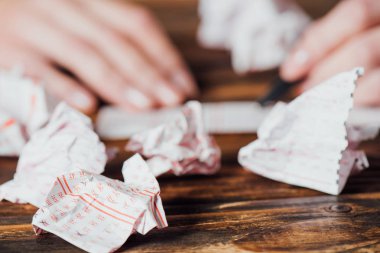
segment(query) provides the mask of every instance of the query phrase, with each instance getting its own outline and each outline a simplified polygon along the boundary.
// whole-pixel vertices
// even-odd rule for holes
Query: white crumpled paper
[[[121,247],[131,234],[136,232],[145,234],[155,227],[161,228],[168,227],[160,196],[160,189],[157,181],[150,171],[147,165],[139,155],[135,155],[124,163],[122,171],[124,178],[124,182],[107,178],[103,176],[81,171],[74,171],[57,177],[53,187],[47,197],[45,205],[37,211],[32,222],[36,233],[40,234],[45,231],[53,233],[62,238],[88,252],[112,252]]]
[[[5,121],[10,119],[15,120],[11,128],[0,128],[0,156],[16,156],[20,153],[23,146],[31,135],[33,133],[45,124],[55,103],[52,98],[48,98],[42,85],[34,82],[34,81],[28,78],[24,77],[21,70],[16,68],[11,71],[0,70],[0,120]]]
[[[139,153],[148,158],[148,164],[155,176],[160,175],[171,170],[175,175],[194,174],[214,174],[220,167],[221,151],[212,137],[208,135],[203,126],[202,113],[202,109],[200,103],[195,101],[190,101],[183,107],[182,112],[176,119],[169,123],[161,125],[153,129],[134,135],[131,139],[126,148],[131,151]]]
[[[310,19],[304,11],[292,0],[201,0],[199,10],[201,20],[201,24],[198,33],[198,38],[201,44],[210,48],[222,48],[231,50],[233,66],[236,72],[241,73],[252,71],[260,71],[274,68],[280,65],[285,58],[299,36],[310,22]]]
[[[355,150],[350,147],[347,135],[354,137],[356,132],[347,129],[346,125],[353,102],[353,95],[357,78],[362,75],[363,69],[358,68],[352,71],[342,73],[304,93],[287,105],[282,103],[276,105],[258,130],[258,139],[240,150],[238,159],[242,166],[258,174],[278,181],[309,188],[336,195],[341,192],[351,172],[361,170],[369,165],[364,152]],[[351,142],[355,142],[368,138],[372,134],[359,134]]]
[[[23,203],[30,203],[38,207],[43,204],[46,196],[53,184],[56,177],[74,169],[81,169],[93,173],[98,174],[102,173],[107,159],[104,145],[92,128],[91,120],[87,117],[63,103],[56,108],[47,125],[33,134],[30,140],[23,149],[18,162],[16,172],[13,179],[0,186],[0,200],[5,199],[12,202]]]
[[[6,113],[0,110],[0,155],[9,156],[17,156],[23,147],[26,143],[26,134],[21,127],[13,117],[11,117]]]

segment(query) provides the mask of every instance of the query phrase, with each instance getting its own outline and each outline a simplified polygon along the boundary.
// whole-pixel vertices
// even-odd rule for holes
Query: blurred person
[[[305,32],[298,42],[286,61],[283,64],[280,70],[282,78],[288,81],[292,81],[303,80],[301,84],[301,90],[306,90],[322,81],[339,72],[348,70],[354,67],[361,66],[365,67],[365,75],[359,79],[357,89],[354,96],[355,105],[366,106],[380,106],[380,0],[346,0],[341,2],[326,15],[312,24]]]
[[[195,94],[197,89],[191,76],[179,53],[174,47],[157,21],[147,9],[125,1],[77,0],[1,0],[0,5],[0,68],[23,67],[26,75],[43,82],[50,93],[64,100],[72,106],[86,113],[93,113],[97,106],[98,98],[131,111],[147,110],[155,107],[177,105],[187,97]]]

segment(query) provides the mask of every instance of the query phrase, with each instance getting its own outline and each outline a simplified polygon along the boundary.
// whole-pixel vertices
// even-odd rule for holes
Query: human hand
[[[63,99],[71,105],[85,112],[90,113],[96,109],[97,101],[97,96],[108,102],[133,111],[149,109],[158,106],[170,106],[180,103],[185,97],[194,95],[197,90],[193,80],[180,56],[154,18],[146,9],[132,4],[119,1],[79,0],[37,0],[33,1],[17,0],[9,0],[0,2],[0,67],[7,68],[21,65],[29,76],[43,81],[48,91],[59,98]]]
[[[306,78],[301,85],[301,90],[306,90],[341,71],[345,71],[358,66],[364,67],[366,72],[364,76],[358,81],[358,85],[354,97],[355,104],[363,106],[380,106],[380,1],[376,0],[346,0],[337,5],[333,10],[324,17],[313,24],[308,28],[288,58],[280,69],[282,78],[288,81],[294,81]]]

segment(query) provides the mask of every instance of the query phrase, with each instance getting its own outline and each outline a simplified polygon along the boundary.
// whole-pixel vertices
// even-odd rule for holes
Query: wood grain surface
[[[361,145],[369,156],[370,168],[359,175],[350,178],[344,191],[340,196],[331,196],[315,191],[273,181],[254,174],[243,169],[237,164],[236,155],[239,148],[255,139],[256,135],[221,135],[216,138],[223,151],[223,165],[220,173],[212,176],[193,176],[177,177],[170,175],[165,175],[159,178],[164,206],[167,216],[169,227],[162,230],[153,230],[146,235],[133,235],[118,252],[270,252],[380,252],[380,148],[379,139]],[[169,34],[188,62],[202,89],[201,100],[208,101],[258,99],[268,88],[268,84],[276,73],[275,71],[245,76],[236,76],[231,69],[228,52],[205,50],[196,45],[195,35],[197,24],[196,0],[146,0],[140,2],[152,9],[163,23]],[[78,248],[51,234],[40,236],[34,235],[31,225],[32,217],[36,210],[33,206],[12,204],[8,202],[0,202],[0,252],[82,252]],[[11,179],[15,170],[17,159],[0,158],[0,184]],[[120,169],[123,160],[132,155],[122,152],[107,165],[105,176],[121,179]],[[312,16],[321,16],[335,1],[328,1],[329,7],[324,6],[323,1],[303,1],[305,6],[314,12]],[[124,147],[125,141],[107,142],[107,146]],[[310,2],[318,2],[315,6]]]

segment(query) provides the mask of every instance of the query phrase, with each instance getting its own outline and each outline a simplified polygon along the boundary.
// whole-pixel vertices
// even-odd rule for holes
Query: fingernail
[[[292,61],[294,65],[303,65],[307,63],[309,59],[309,55],[307,51],[302,49],[298,49],[293,55],[292,60],[290,61]]]
[[[285,63],[284,65],[284,69],[283,73],[285,79],[291,80],[295,78],[300,78],[296,75],[299,73],[300,69],[305,67],[305,66],[308,62],[310,58],[309,54],[306,50],[300,49],[299,49],[295,51]]]
[[[157,86],[158,92],[159,97],[160,95],[160,100],[165,104],[169,106],[171,106],[179,104],[181,101],[180,97],[170,89],[164,84],[158,84]]]
[[[138,90],[134,89],[127,89],[125,92],[125,97],[127,101],[131,103],[137,107],[141,109],[149,109],[152,107],[152,103],[150,99],[148,97]]]
[[[92,103],[91,97],[90,99],[89,96],[81,92],[75,92],[69,98],[71,103],[76,107],[86,111],[91,109]]]
[[[195,86],[194,82],[189,78],[187,74],[182,72],[183,71],[176,71],[171,77],[172,82],[180,88],[185,90],[187,93],[193,95],[195,92],[196,94]]]

